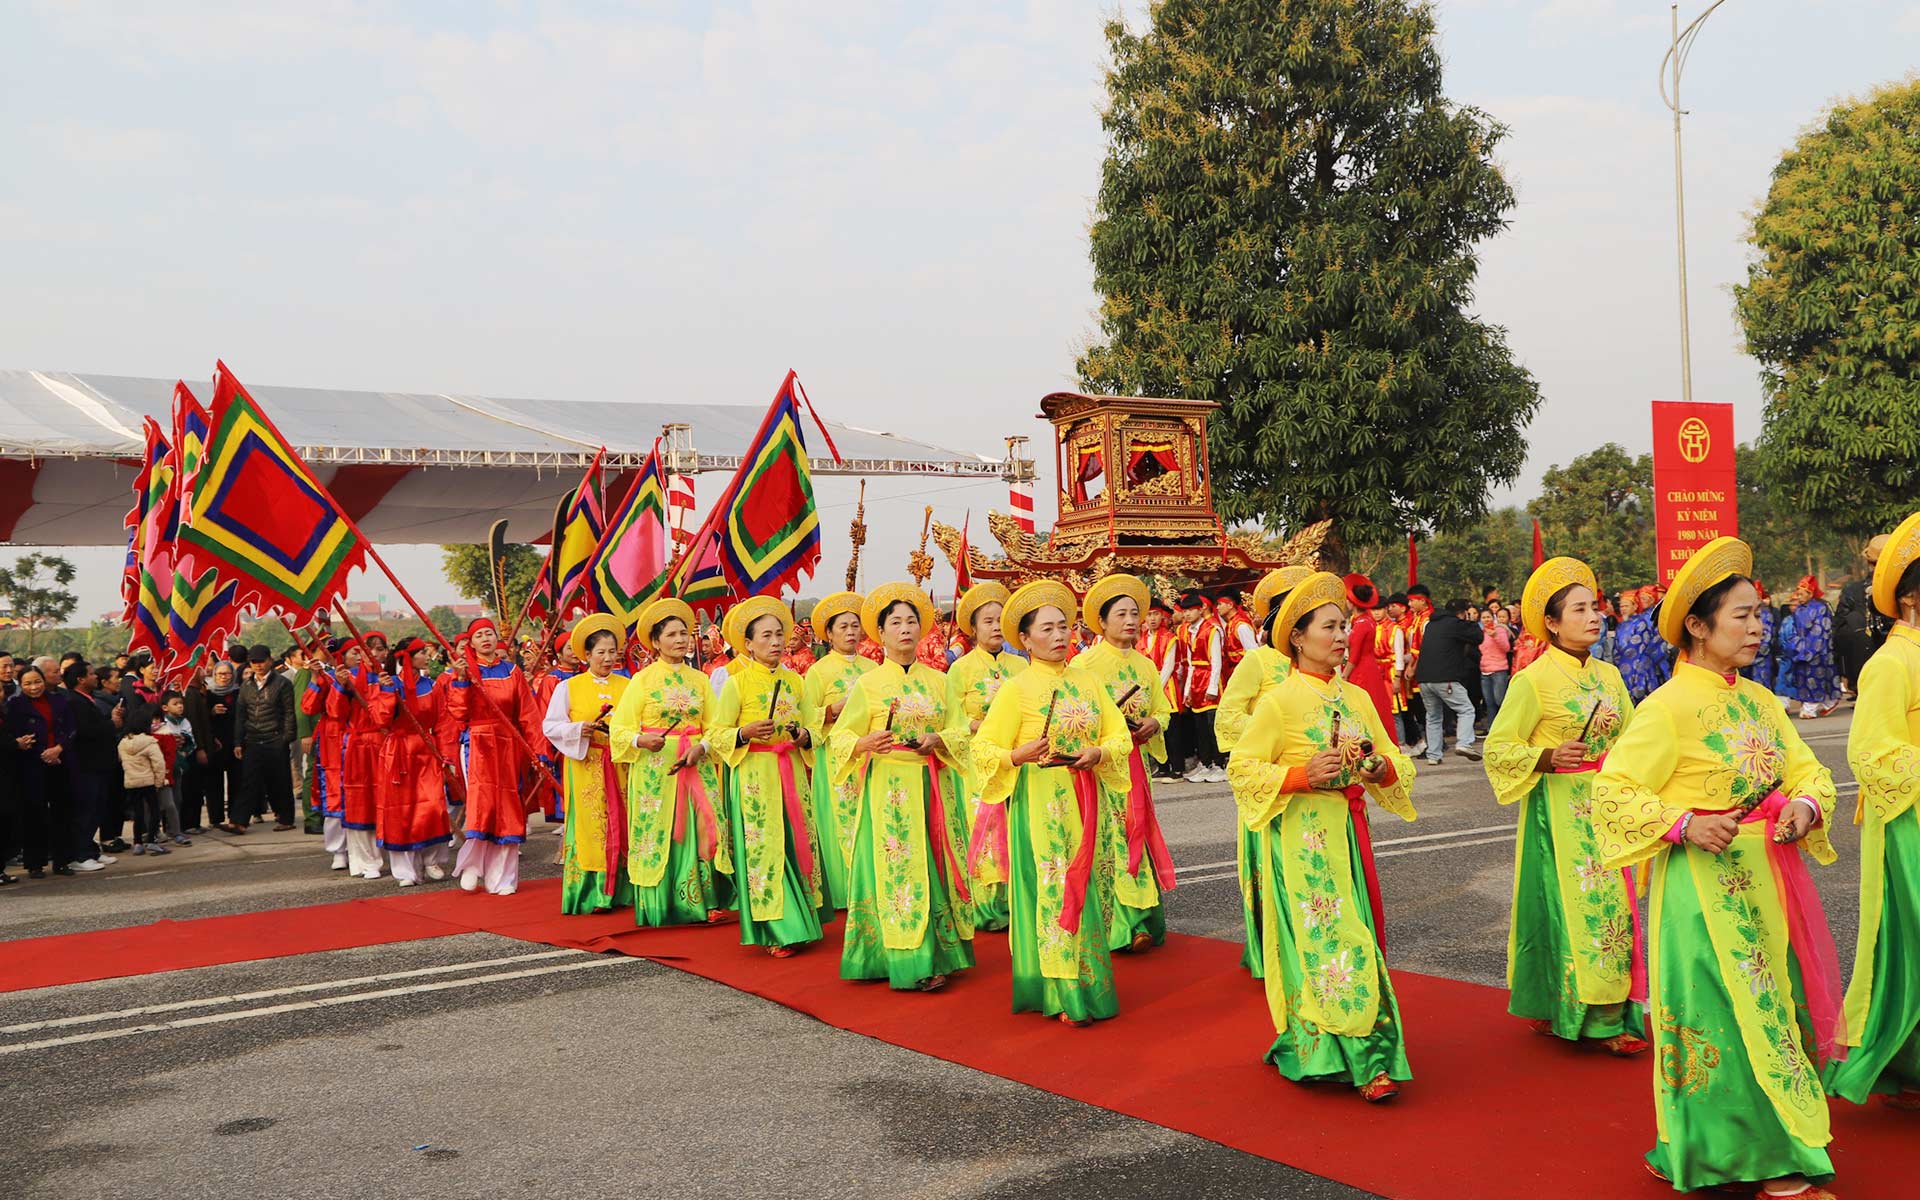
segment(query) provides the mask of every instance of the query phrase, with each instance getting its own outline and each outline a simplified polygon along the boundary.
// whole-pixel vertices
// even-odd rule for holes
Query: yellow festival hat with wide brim
[[[1075,619],[1077,608],[1073,593],[1066,585],[1054,580],[1037,580],[1026,584],[1013,593],[1005,603],[1002,618],[1002,629],[1008,645],[1018,651],[1026,652],[1024,641],[1019,634],[1019,624],[1025,615],[1046,606],[1059,608],[1070,623]]]
[[[783,648],[791,636],[793,625],[792,614],[785,603],[771,596],[756,596],[745,600],[728,613],[722,628],[723,635],[737,656],[748,657],[748,630],[755,621],[766,616],[776,617],[781,627],[781,644]]]
[[[1004,585],[994,580],[973,584],[959,600],[956,617],[961,627],[970,637],[973,631],[973,617],[980,608],[995,603],[1005,606],[1011,595]]]
[[[652,635],[653,629],[664,621],[674,618],[682,619],[690,634],[698,633],[698,620],[691,607],[678,598],[666,597],[653,600],[641,609],[636,624],[636,638],[651,652],[657,652],[657,644]]]
[[[829,627],[837,617],[849,613],[859,616],[863,599],[860,593],[849,591],[840,591],[829,594],[816,604],[809,615],[809,622],[823,639],[827,635]]]
[[[1337,604],[1345,611],[1347,599],[1346,587],[1341,577],[1327,572],[1313,572],[1292,588],[1282,602],[1274,624],[1272,640],[1274,647],[1292,659],[1290,633],[1300,620],[1327,604]]]
[[[1583,585],[1598,594],[1597,578],[1591,568],[1583,561],[1570,557],[1562,556],[1547,560],[1531,574],[1524,588],[1521,600],[1522,625],[1526,632],[1543,645],[1550,643],[1546,623],[1546,606],[1560,590],[1575,584]]]
[[[882,641],[879,620],[882,612],[895,602],[905,601],[915,609],[919,617],[922,638],[932,627],[936,618],[933,603],[924,590],[913,584],[904,582],[891,582],[880,586],[867,593],[860,607],[861,624],[866,637],[879,645]]]
[[[1753,568],[1752,550],[1745,542],[1733,537],[1720,537],[1700,548],[1678,571],[1663,600],[1659,621],[1659,633],[1670,645],[1680,646],[1684,640],[1685,618],[1701,595],[1716,585],[1735,575],[1751,576]]]
[[[1256,625],[1263,624],[1274,603],[1314,573],[1311,568],[1300,565],[1281,567],[1266,573],[1257,584],[1252,597],[1252,615]]]
[[[1100,635],[1104,632],[1101,611],[1112,601],[1123,596],[1133,598],[1143,618],[1151,602],[1151,596],[1145,584],[1136,576],[1125,573],[1110,573],[1089,588],[1083,603],[1083,618],[1093,634]]]
[[[1903,521],[1888,539],[1875,566],[1871,586],[1872,603],[1883,614],[1896,620],[1900,617],[1896,592],[1901,578],[1909,566],[1920,557],[1920,512],[1916,512]]]
[[[624,652],[627,640],[626,626],[619,618],[607,613],[595,613],[583,616],[575,622],[568,634],[570,646],[583,660],[587,651],[588,640],[593,634],[603,631],[613,633],[617,646]]]

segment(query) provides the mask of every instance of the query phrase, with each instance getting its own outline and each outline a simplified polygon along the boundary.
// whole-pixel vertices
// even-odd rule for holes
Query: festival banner
[[[133,483],[134,503],[124,520],[128,531],[128,543],[123,567],[122,592],[124,604],[122,624],[134,621],[141,583],[140,572],[148,514],[157,497],[156,480],[162,461],[171,449],[157,422],[149,417],[142,420],[145,445],[142,467]]]
[[[801,424],[795,373],[789,371],[722,502],[721,563],[730,587],[740,596],[778,595],[814,571],[820,556],[819,522],[810,476],[810,461]]]
[[[605,529],[605,511],[601,465],[605,450],[602,446],[589,466],[563,515],[550,553],[556,610],[565,618],[594,608],[590,572],[594,557]]]
[[[595,553],[590,572],[592,589],[602,608],[631,628],[640,612],[663,588],[670,545],[666,524],[666,496],[658,439],[634,483],[609,522],[607,531]]]
[[[1655,504],[1658,583],[1668,585],[1695,550],[1718,537],[1738,535],[1733,407],[1728,403],[1654,401],[1651,406],[1653,439],[1653,487]]]

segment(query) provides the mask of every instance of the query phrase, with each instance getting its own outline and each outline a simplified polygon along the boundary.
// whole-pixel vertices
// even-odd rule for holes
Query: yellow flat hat
[[[1002,616],[1002,630],[1009,646],[1022,652],[1026,649],[1018,628],[1020,621],[1026,614],[1045,606],[1059,607],[1070,623],[1075,619],[1077,609],[1073,592],[1061,582],[1042,579],[1025,584],[1006,601]]]
[[[1677,647],[1683,643],[1686,615],[1704,592],[1734,575],[1751,576],[1753,568],[1753,555],[1750,547],[1738,538],[1720,537],[1700,548],[1680,569],[1665,595],[1659,619],[1659,633],[1664,640]]]
[[[781,644],[783,648],[790,639],[793,626],[792,614],[785,603],[771,596],[756,596],[739,603],[728,615],[723,625],[723,634],[736,655],[744,657],[748,655],[747,632],[750,626],[761,617],[776,616],[781,627]]]
[[[1258,583],[1253,593],[1252,616],[1256,625],[1263,624],[1274,603],[1314,573],[1310,567],[1298,565],[1283,567],[1266,573]]]
[[[698,633],[698,620],[690,606],[680,599],[668,597],[654,600],[641,609],[636,624],[636,638],[651,652],[657,652],[657,645],[651,631],[662,622],[672,618],[678,618],[684,622],[690,633]]]
[[[1122,596],[1133,597],[1143,618],[1150,604],[1150,594],[1145,584],[1135,575],[1117,572],[1106,575],[1089,589],[1083,603],[1084,620],[1093,634],[1100,635],[1103,631],[1102,609],[1110,602]]]
[[[824,638],[835,618],[846,613],[861,614],[862,596],[858,593],[850,591],[841,591],[827,595],[816,604],[809,617],[812,627]]]
[[[975,584],[964,593],[958,604],[957,619],[963,630],[971,637],[973,630],[973,618],[978,609],[988,604],[996,603],[1004,606],[1010,598],[1009,590],[999,582],[988,581]]]
[[[1347,592],[1344,582],[1339,576],[1326,572],[1313,572],[1292,588],[1282,602],[1273,630],[1273,645],[1291,659],[1289,634],[1300,620],[1326,604],[1337,604],[1345,611],[1347,600]]]
[[[867,594],[860,607],[861,624],[866,636],[877,644],[881,643],[880,613],[896,601],[905,601],[912,605],[919,615],[922,638],[933,626],[935,618],[934,605],[923,589],[907,582],[892,582],[877,587]]]
[[[1871,587],[1873,605],[1884,615],[1896,619],[1900,617],[1896,592],[1900,579],[1906,570],[1920,555],[1920,512],[1916,512],[1903,521],[1888,539],[1875,565]]]
[[[1526,632],[1543,645],[1549,641],[1546,625],[1546,605],[1559,590],[1579,583],[1598,594],[1597,580],[1591,568],[1581,560],[1563,556],[1549,559],[1533,572],[1526,583],[1521,600],[1522,625]]]
[[[584,659],[587,649],[588,640],[592,634],[602,631],[613,633],[617,646],[624,652],[627,640],[627,632],[624,622],[608,613],[594,613],[579,618],[569,632],[569,644],[577,655]]]

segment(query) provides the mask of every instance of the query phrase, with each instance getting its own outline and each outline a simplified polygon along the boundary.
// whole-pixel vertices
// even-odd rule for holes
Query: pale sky
[[[218,356],[255,383],[558,398],[671,397],[762,404],[792,365],[826,417],[996,455],[1006,434],[1044,435],[1036,400],[1073,382],[1073,357],[1096,329],[1085,235],[1100,174],[1104,3],[766,0],[750,3],[173,3],[149,6],[0,2],[0,367],[204,379]],[[1495,503],[1529,496],[1543,469],[1607,440],[1648,448],[1647,400],[1679,397],[1671,124],[1654,82],[1669,30],[1667,6],[1638,0],[1443,0],[1438,9],[1448,93],[1512,127],[1498,154],[1519,190],[1510,232],[1484,246],[1478,311],[1501,326],[1545,393],[1524,479]],[[1759,433],[1757,366],[1740,351],[1728,287],[1745,274],[1744,229],[1780,153],[1831,101],[1907,75],[1920,49],[1920,4],[1910,0],[1729,0],[1706,26],[1685,75],[1695,399],[1734,402],[1742,440]],[[900,575],[927,502],[944,521],[1005,507],[1005,487],[893,479],[870,484],[869,582]],[[820,483],[826,552],[813,594],[840,586],[852,483]],[[81,550],[83,616],[116,605],[118,552]],[[454,599],[433,550],[400,548],[392,557],[426,604]]]

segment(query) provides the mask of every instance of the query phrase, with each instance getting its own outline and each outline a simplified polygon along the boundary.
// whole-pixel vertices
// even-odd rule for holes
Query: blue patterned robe
[[[1634,615],[1618,628],[1614,662],[1636,704],[1671,678],[1676,651],[1658,633],[1658,619],[1661,603]]]
[[[1837,673],[1833,652],[1832,613],[1824,601],[1811,599],[1794,611],[1784,615],[1779,624],[1774,692],[1779,696],[1796,702],[1822,704],[1837,700],[1839,695]]]
[[[1763,604],[1760,611],[1763,627],[1761,649],[1752,664],[1739,672],[1770,690],[1774,687],[1777,671],[1777,637],[1778,613],[1771,605]]]

